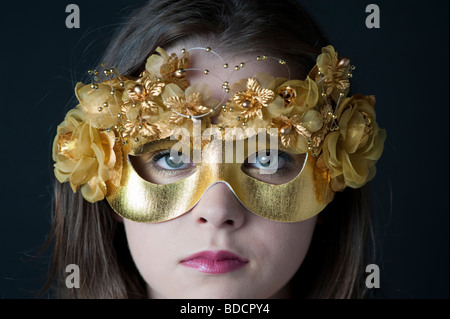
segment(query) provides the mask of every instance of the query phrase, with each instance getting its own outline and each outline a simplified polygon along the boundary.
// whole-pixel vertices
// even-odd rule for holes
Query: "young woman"
[[[55,213],[52,231],[55,247],[53,268],[50,281],[56,284],[60,297],[79,298],[360,298],[364,296],[365,267],[368,263],[368,242],[371,232],[366,183],[375,175],[375,164],[382,152],[385,134],[375,122],[374,98],[348,94],[352,67],[348,59],[339,57],[295,1],[181,1],[151,1],[134,13],[116,34],[103,58],[102,70],[91,70],[92,83],[76,85],[79,106],[68,113],[58,130],[54,143],[55,176]],[[78,264],[81,278],[79,289],[67,289],[65,267],[70,264]]]

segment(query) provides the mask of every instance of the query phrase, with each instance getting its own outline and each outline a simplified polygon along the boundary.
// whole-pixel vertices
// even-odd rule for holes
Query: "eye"
[[[157,184],[170,184],[185,178],[193,174],[196,170],[196,166],[186,154],[168,149],[158,151],[138,156],[133,156],[129,155],[129,157],[133,167],[139,176],[145,180]]]
[[[191,160],[187,155],[180,152],[175,153],[168,150],[166,150],[156,154],[152,157],[152,160],[156,166],[162,169],[169,170],[176,170],[185,169],[191,166],[192,164]]]
[[[288,163],[293,161],[292,157],[287,153],[282,151],[276,150],[270,150],[268,153],[266,149],[266,151],[254,153],[246,160],[246,166],[251,167],[262,169],[271,170],[276,170],[284,168]]]
[[[267,183],[278,185],[286,183],[293,179],[301,172],[306,158],[306,154],[292,154],[279,150],[266,150],[253,153],[246,159],[241,168],[244,173],[254,178]]]

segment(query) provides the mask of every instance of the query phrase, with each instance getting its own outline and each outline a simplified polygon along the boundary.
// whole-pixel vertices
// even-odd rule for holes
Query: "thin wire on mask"
[[[210,111],[200,115],[189,115],[183,114],[179,112],[172,108],[172,111],[180,116],[187,118],[194,119],[198,119],[206,116],[215,112],[219,107],[223,105],[227,98],[229,91],[229,79],[224,79],[215,74],[210,73],[208,69],[196,68],[188,68],[183,70],[183,72],[188,71],[195,71],[202,72],[206,75],[213,76],[220,80],[223,83],[222,88],[222,98],[216,106],[212,107]],[[201,51],[205,51],[213,54],[220,60],[224,68],[233,71],[238,71],[243,68],[244,68],[246,64],[253,60],[248,60],[240,63],[233,68],[230,68],[230,65],[215,51],[208,47],[192,47],[194,48],[185,49],[181,50],[188,52],[197,50]],[[257,62],[269,60],[275,60],[286,68],[288,75],[288,80],[290,80],[290,76],[291,74],[290,69],[286,62],[282,59],[274,57],[264,56],[257,56],[256,58]],[[175,95],[175,93],[169,86],[169,90]],[[167,106],[165,99],[164,102]]]

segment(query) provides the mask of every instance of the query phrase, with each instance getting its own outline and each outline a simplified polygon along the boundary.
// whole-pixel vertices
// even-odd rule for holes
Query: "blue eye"
[[[269,153],[265,152],[258,152],[251,155],[246,161],[245,166],[259,169],[263,169],[272,170],[283,169],[288,163],[292,162],[291,156],[287,153],[279,150],[275,151],[271,150]]]
[[[186,155],[180,152],[177,154],[171,154],[169,150],[166,150],[161,152],[154,155],[152,159],[153,162],[162,169],[169,170],[179,170],[187,168],[191,166],[191,162],[190,158]]]

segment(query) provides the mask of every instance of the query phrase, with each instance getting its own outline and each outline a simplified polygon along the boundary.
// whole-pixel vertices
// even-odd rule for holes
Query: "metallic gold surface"
[[[327,189],[328,181],[318,181],[321,175],[314,172],[316,159],[311,156],[307,156],[303,167],[299,174],[289,181],[280,185],[266,183],[248,175],[241,169],[242,164],[236,160],[232,163],[225,163],[225,142],[219,139],[208,143],[202,151],[202,161],[196,165],[196,170],[192,175],[170,184],[158,185],[145,180],[136,172],[128,157],[124,158],[124,165],[121,186],[112,188],[107,199],[113,209],[121,216],[134,221],[155,223],[171,220],[184,214],[194,207],[208,188],[218,182],[223,182],[227,184],[238,199],[247,209],[260,216],[272,220],[282,222],[296,222],[308,219],[322,211],[332,198],[321,199],[316,196],[324,192],[331,192]],[[160,140],[146,145],[140,152],[142,154],[170,148],[174,141]],[[315,183],[319,183],[319,193]]]

